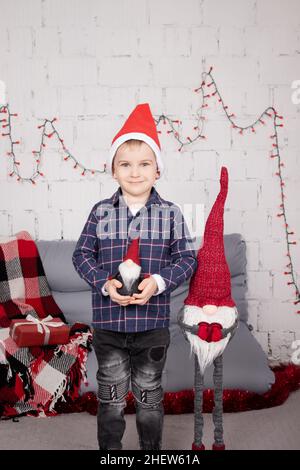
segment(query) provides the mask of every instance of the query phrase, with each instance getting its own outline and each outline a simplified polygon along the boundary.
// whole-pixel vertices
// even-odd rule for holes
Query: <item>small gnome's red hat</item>
[[[139,252],[139,237],[133,239],[126,254],[123,259],[123,261],[126,261],[127,259],[131,259],[135,264],[140,265]]]
[[[142,103],[135,107],[120,130],[113,139],[106,164],[108,172],[112,173],[112,161],[119,146],[123,143],[131,139],[135,139],[143,141],[150,146],[155,154],[157,165],[161,175],[164,169],[163,162],[161,156],[161,148],[156,127],[156,124],[153,117],[148,103]]]
[[[228,173],[226,167],[222,167],[220,178],[220,191],[207,219],[205,229],[203,246],[199,249],[197,257],[198,264],[196,270],[191,279],[189,286],[189,293],[184,302],[185,305],[189,305],[201,307],[205,305],[227,306],[234,307],[235,303],[231,296],[231,280],[229,268],[225,257],[223,236],[224,226],[223,215],[224,217],[224,207],[228,189]]]

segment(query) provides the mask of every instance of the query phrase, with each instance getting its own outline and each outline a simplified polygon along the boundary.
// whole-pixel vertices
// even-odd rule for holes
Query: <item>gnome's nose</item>
[[[204,307],[203,305],[203,310],[205,314],[210,315],[212,315],[216,313],[218,308],[217,307],[216,305],[205,305]]]

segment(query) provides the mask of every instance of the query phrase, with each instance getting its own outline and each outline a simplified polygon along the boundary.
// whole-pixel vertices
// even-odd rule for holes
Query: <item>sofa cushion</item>
[[[246,248],[245,243],[240,234],[225,234],[224,239],[225,253],[231,275],[232,296],[236,302],[240,317],[239,327],[236,334],[226,349],[224,355],[224,388],[247,390],[262,393],[268,390],[270,386],[274,381],[274,375],[268,366],[266,356],[261,347],[249,330],[246,323],[248,318],[246,294]],[[68,322],[73,323],[78,321],[90,324],[92,320],[92,302],[90,286],[79,277],[72,263],[72,256],[77,241],[62,241],[38,241],[37,245],[44,267],[47,278],[55,300],[64,313]],[[166,365],[163,375],[163,384],[165,391],[177,391],[193,388],[194,370],[193,361],[190,357],[189,345],[185,339],[177,323],[178,314],[188,293],[189,285],[190,279],[171,292],[171,315],[170,322],[171,342],[168,353]],[[96,379],[97,363],[94,350],[88,355],[88,375],[89,387],[82,386],[82,391],[97,391]],[[205,387],[212,387],[212,367],[206,371]],[[203,239],[194,239],[194,246],[197,252]]]
[[[247,390],[259,393],[263,393],[269,389],[274,382],[275,377],[268,365],[267,357],[260,345],[254,337],[245,323],[240,321],[236,333],[226,348],[223,355],[223,381],[224,389],[236,389]],[[190,346],[187,340],[182,341],[182,337],[183,333],[177,325],[171,326],[171,337],[172,341],[168,353],[166,365],[167,377],[167,391],[175,391],[193,388],[194,382],[194,362],[190,355]],[[213,364],[206,370],[204,383],[206,388],[213,388]]]
[[[64,292],[74,292],[91,291],[90,286],[79,276],[74,267],[72,261],[72,256],[76,245],[76,241],[60,240],[47,241],[41,240],[36,242],[43,264],[47,279],[50,287],[53,291]]]
[[[262,394],[269,390],[275,379],[274,374],[269,367],[266,355],[257,341],[253,336],[244,322],[239,322],[239,326],[234,336],[225,350],[223,356],[223,385],[224,389],[230,389],[247,390],[253,392]],[[166,365],[163,372],[162,385],[165,392],[174,392],[193,389],[194,385],[194,357],[190,355],[190,347],[188,342],[184,338],[180,328],[176,325],[170,326],[171,340],[167,355]],[[93,391],[97,393],[96,371],[98,367],[94,349],[88,356],[87,372],[88,370],[88,386],[82,385],[81,392]],[[213,364],[205,372],[204,382],[205,388],[213,388]]]

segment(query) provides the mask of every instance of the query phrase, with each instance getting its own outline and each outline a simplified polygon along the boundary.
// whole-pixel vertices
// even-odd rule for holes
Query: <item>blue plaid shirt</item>
[[[165,327],[169,326],[170,308],[170,293],[191,276],[195,272],[197,265],[196,255],[188,229],[182,213],[178,206],[161,198],[153,186],[150,195],[145,205],[134,216],[124,201],[121,186],[111,197],[98,202],[92,209],[75,248],[72,258],[73,265],[78,273],[92,288],[93,327],[121,332],[136,332]],[[108,278],[116,274],[132,240],[135,236],[140,236],[139,255],[141,267],[141,274],[158,274],[163,278],[166,287],[164,291],[158,295],[153,295],[145,305],[134,305],[122,306],[111,300],[110,296],[104,296],[101,290]]]

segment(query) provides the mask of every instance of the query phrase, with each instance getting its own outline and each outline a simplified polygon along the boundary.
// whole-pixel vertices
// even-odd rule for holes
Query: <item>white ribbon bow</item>
[[[52,322],[53,318],[51,315],[49,315],[43,319],[36,318],[34,317],[30,314],[26,315],[26,320],[36,324],[38,332],[41,333],[45,332],[44,343],[42,344],[46,345],[48,344],[50,337],[50,330],[48,326],[46,325],[50,325],[50,326],[55,328],[66,324],[63,322]],[[18,326],[22,325],[26,325],[29,323],[27,322],[16,322],[13,327],[12,333],[12,337],[14,336],[15,328]]]

